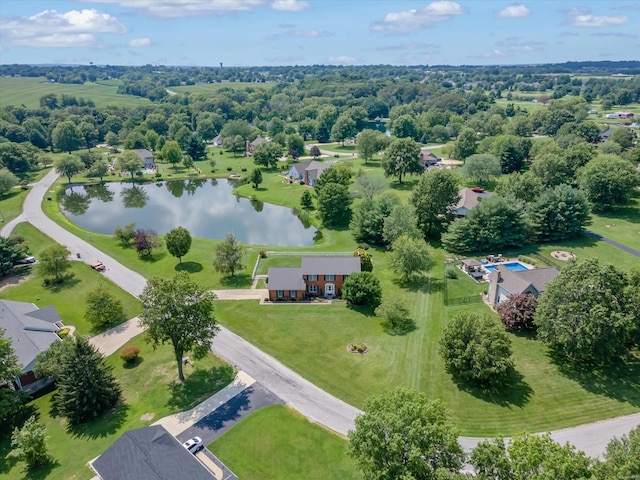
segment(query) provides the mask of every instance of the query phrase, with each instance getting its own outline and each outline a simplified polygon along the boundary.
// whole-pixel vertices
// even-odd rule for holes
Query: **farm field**
[[[179,93],[189,93],[198,94],[213,95],[223,88],[241,89],[243,90],[248,88],[259,89],[266,89],[270,88],[275,84],[268,83],[246,82],[227,82],[223,83],[216,83],[192,85],[185,85],[169,87],[169,90]]]
[[[148,105],[152,103],[147,99],[131,95],[116,94],[120,82],[116,80],[100,80],[94,83],[89,82],[84,84],[64,84],[48,82],[44,77],[0,77],[0,107],[8,105],[23,105],[29,108],[40,108],[39,99],[44,96],[50,94],[60,95],[65,94],[92,100],[98,108],[103,108],[110,104],[125,106]]]

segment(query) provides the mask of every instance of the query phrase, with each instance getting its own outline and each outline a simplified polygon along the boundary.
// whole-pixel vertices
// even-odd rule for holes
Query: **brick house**
[[[348,276],[361,271],[359,257],[302,257],[301,268],[293,268],[273,267],[269,269],[267,283],[270,301],[287,300],[299,301],[309,297],[323,296],[329,298],[340,296],[343,284]]]

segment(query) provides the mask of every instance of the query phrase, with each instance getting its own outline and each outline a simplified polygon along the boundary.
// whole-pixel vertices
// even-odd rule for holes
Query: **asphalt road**
[[[200,437],[206,446],[232,427],[238,422],[254,411],[266,406],[277,404],[282,404],[285,402],[257,383],[255,383],[200,420],[177,436],[179,441],[184,442],[195,436]]]
[[[353,428],[355,418],[361,411],[317,387],[272,357],[222,326],[212,345],[212,350],[222,358],[244,371],[306,417],[343,435]],[[60,243],[68,246],[72,254],[81,253],[82,259],[89,262],[100,260],[108,267],[104,275],[133,295],[139,296],[146,282],[143,276],[125,267],[97,249],[87,241],[79,238],[63,229],[45,215],[41,209],[41,200],[48,192],[52,197],[54,192],[48,190],[58,176],[52,170],[42,181],[35,184],[25,200],[24,217],[40,230]],[[602,455],[611,438],[624,434],[640,424],[640,413],[559,431],[551,433],[556,439],[569,442],[590,456],[595,457]],[[473,447],[480,439],[460,437],[461,444],[467,450]]]

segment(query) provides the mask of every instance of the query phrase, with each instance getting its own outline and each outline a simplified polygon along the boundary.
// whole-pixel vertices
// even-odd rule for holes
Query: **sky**
[[[220,66],[332,65],[361,65],[380,64],[403,65],[490,65],[552,63],[569,61],[640,60],[640,0],[528,0],[523,2],[468,0],[451,1],[355,0],[0,0],[0,64],[74,64]]]

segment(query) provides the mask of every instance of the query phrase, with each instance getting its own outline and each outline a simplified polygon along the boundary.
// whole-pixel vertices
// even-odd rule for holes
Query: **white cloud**
[[[271,3],[271,8],[275,10],[282,11],[299,12],[304,10],[310,7],[310,4],[308,2],[300,0],[276,0]]]
[[[482,54],[482,57],[486,58],[490,58],[503,57],[507,55],[503,52],[497,49],[494,49],[489,52]]]
[[[463,14],[464,10],[458,3],[446,0],[440,0],[429,4],[424,8],[420,10],[414,9],[398,12],[391,12],[386,14],[382,21],[377,22],[373,24],[372,29],[376,31],[392,33],[399,33],[418,30],[431,26],[434,24],[450,20],[452,17]]]
[[[356,63],[357,61],[355,58],[344,55],[339,55],[341,56],[330,56],[327,61],[329,64],[342,65],[352,65]]]
[[[222,15],[226,13],[244,11],[248,11],[266,4],[266,0],[85,0],[94,3],[102,3],[117,4],[123,7],[138,9],[152,16],[163,18],[174,18],[196,16]]]
[[[531,10],[523,4],[514,4],[508,6],[499,12],[497,16],[501,18],[513,18],[526,17],[531,14]]]
[[[142,38],[139,38],[133,39],[129,42],[129,46],[132,47],[136,48],[148,46],[152,43],[150,38],[146,37]]]
[[[609,16],[604,16],[592,15],[590,9],[578,8],[574,8],[566,12],[567,22],[571,25],[578,27],[593,27],[597,28],[614,26],[629,23],[629,17],[625,15]]]
[[[100,12],[94,9],[84,9],[80,11],[72,10],[64,13],[60,13],[54,10],[46,10],[29,17],[13,17],[0,20],[0,30],[5,30],[10,43],[20,45],[40,47],[61,47],[86,46],[94,44],[95,40],[94,34],[101,33],[122,34],[126,32],[126,27],[110,14]]]
[[[278,40],[282,38],[323,38],[330,37],[334,35],[334,33],[328,31],[308,30],[289,30],[281,33],[271,34],[264,37],[269,40]]]

